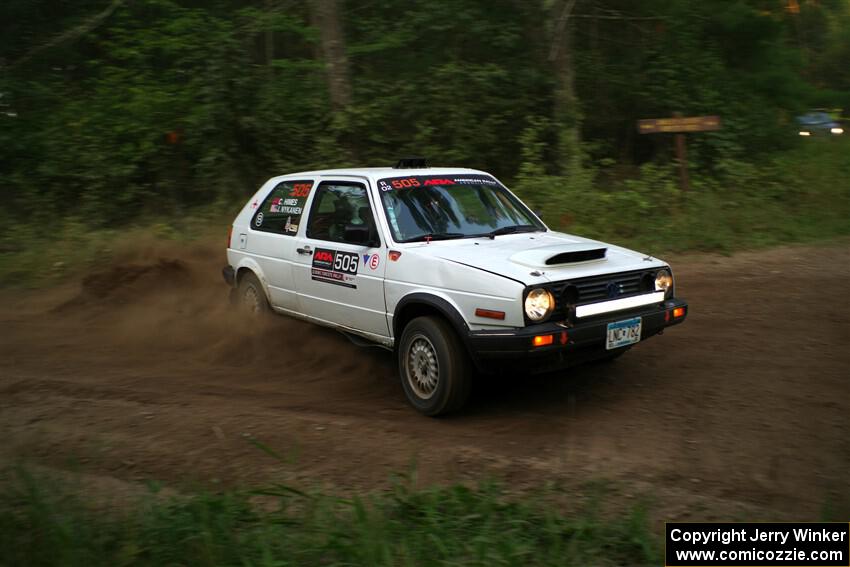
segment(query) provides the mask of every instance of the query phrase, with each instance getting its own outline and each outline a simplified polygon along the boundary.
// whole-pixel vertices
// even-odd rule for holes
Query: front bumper
[[[469,350],[478,369],[485,372],[520,370],[533,373],[555,370],[594,360],[605,358],[631,346],[606,351],[607,327],[609,323],[638,317],[642,319],[640,342],[662,332],[668,327],[682,323],[687,318],[688,306],[684,300],[670,299],[659,304],[591,317],[576,323],[564,322],[548,322],[517,329],[470,331],[466,337]],[[534,336],[553,335],[552,345],[534,347],[532,343]],[[674,318],[673,310],[678,308],[684,309],[684,314]]]

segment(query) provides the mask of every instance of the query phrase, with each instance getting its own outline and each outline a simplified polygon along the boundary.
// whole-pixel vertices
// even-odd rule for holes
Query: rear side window
[[[313,181],[288,180],[280,183],[267,196],[256,212],[251,222],[251,227],[256,230],[294,236],[298,230],[306,201],[313,187]]]

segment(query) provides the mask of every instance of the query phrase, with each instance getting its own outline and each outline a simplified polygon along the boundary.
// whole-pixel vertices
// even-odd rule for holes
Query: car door
[[[251,218],[245,249],[259,265],[266,280],[270,305],[290,311],[297,311],[297,303],[293,272],[293,258],[297,255],[295,251],[297,233],[303,233],[300,225],[305,206],[314,184],[314,179],[307,177],[277,182],[257,205]]]
[[[377,337],[389,337],[384,295],[383,282],[386,265],[386,243],[382,242],[375,223],[376,205],[372,200],[365,180],[354,178],[321,179],[314,192],[304,232],[296,236],[296,252],[293,266],[299,311],[308,316]]]

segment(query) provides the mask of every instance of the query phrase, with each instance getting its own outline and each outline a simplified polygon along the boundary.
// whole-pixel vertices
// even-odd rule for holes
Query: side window
[[[294,180],[281,182],[267,196],[253,217],[251,227],[256,230],[288,235],[293,236],[297,232],[301,219],[304,207],[313,185],[312,181],[302,181]]]
[[[307,237],[315,239],[356,244],[361,242],[345,240],[346,227],[362,227],[368,230],[369,239],[375,242],[379,241],[366,188],[362,184],[338,182],[325,182],[320,184],[311,206],[310,216],[307,228]]]

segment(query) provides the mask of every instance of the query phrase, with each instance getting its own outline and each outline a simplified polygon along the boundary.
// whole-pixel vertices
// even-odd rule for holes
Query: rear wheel
[[[413,319],[405,328],[402,334],[398,354],[398,365],[403,388],[409,401],[417,410],[426,415],[435,416],[448,413],[460,409],[468,399],[471,390],[472,376],[472,368],[468,356],[455,332],[443,319],[427,316]]]
[[[236,296],[236,303],[240,310],[252,316],[260,316],[269,312],[269,307],[265,293],[259,280],[253,273],[247,273],[240,279]]]

